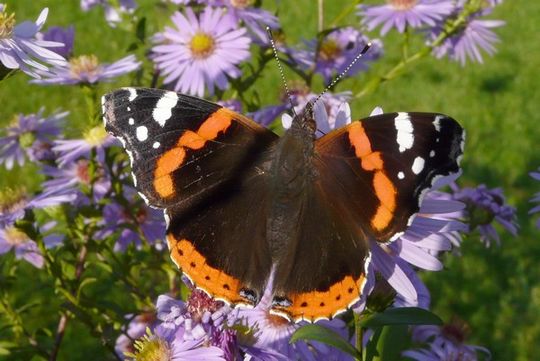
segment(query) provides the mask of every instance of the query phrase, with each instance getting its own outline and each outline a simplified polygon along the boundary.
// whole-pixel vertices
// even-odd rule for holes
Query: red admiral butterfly
[[[125,88],[103,96],[103,110],[106,130],[122,140],[130,157],[136,187],[149,205],[164,209],[167,224],[167,239],[172,259],[195,284],[212,296],[232,304],[257,305],[272,269],[274,276],[272,311],[295,321],[331,318],[357,302],[365,285],[368,269],[370,241],[391,242],[404,232],[418,211],[422,195],[438,177],[458,172],[465,133],[456,121],[444,115],[428,113],[388,113],[360,120],[315,139],[316,124],[310,107],[294,118],[291,128],[281,137],[244,116],[211,102],[170,91],[142,88]]]

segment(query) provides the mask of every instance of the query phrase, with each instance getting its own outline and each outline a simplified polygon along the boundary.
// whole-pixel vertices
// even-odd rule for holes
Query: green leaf
[[[146,36],[146,17],[144,17],[140,19],[136,26],[136,36],[139,41],[144,44]]]
[[[350,355],[357,359],[361,359],[361,355],[350,343],[335,332],[326,328],[316,324],[307,325],[300,328],[291,336],[290,343],[293,343],[299,340],[310,340],[322,342]]]
[[[405,349],[408,338],[408,325],[395,325],[393,326],[384,326],[376,345],[379,356],[376,360],[385,361],[392,361],[400,359],[401,352]]]
[[[388,325],[442,325],[443,321],[435,314],[427,310],[416,307],[409,307],[405,308],[390,308],[381,313],[376,313],[365,318],[360,321],[360,325],[365,328],[371,328],[382,327]]]

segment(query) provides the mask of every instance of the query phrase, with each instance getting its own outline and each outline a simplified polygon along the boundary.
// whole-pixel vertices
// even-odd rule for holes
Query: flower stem
[[[354,324],[356,337],[355,340],[355,345],[356,349],[359,351],[361,358],[356,361],[360,361],[364,358],[363,349],[363,329],[361,325],[360,324],[360,319],[361,315],[355,312],[353,312],[354,316]]]
[[[318,0],[318,26],[317,30],[318,32],[322,32],[324,29],[324,0]]]
[[[55,342],[52,350],[50,354],[49,361],[55,361],[58,355],[59,350],[63,339],[69,318],[66,313],[62,313],[62,315],[59,320],[56,333]],[[86,246],[87,245],[83,245],[79,253],[77,264],[75,272],[75,281],[77,282],[81,279],[88,250]]]
[[[82,86],[82,87],[85,98],[86,105],[87,109],[87,114],[90,124],[93,124],[96,119],[98,118],[97,113],[98,104],[96,86],[86,84]]]

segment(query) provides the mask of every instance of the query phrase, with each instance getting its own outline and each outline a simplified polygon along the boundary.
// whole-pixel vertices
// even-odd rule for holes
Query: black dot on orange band
[[[205,280],[210,280],[210,278],[207,274],[207,276],[205,276]]]
[[[196,264],[193,262],[191,262],[190,265],[193,269],[194,268],[196,267]]]
[[[338,302],[341,298],[341,295],[337,295],[339,296],[336,296],[336,300],[338,300]]]
[[[320,304],[320,307],[324,307],[325,305],[324,301],[323,303],[322,301]]]
[[[223,287],[224,289],[229,290],[230,290],[230,286],[228,284],[224,284]]]
[[[299,306],[303,307],[307,307],[308,306],[307,302],[304,302]]]
[[[352,293],[354,289],[351,287],[352,288],[348,288],[348,293]]]
[[[183,256],[184,254],[184,252],[180,249],[178,249],[178,252],[180,256]]]

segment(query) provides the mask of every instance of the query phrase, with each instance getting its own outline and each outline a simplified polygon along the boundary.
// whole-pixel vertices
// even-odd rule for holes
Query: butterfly
[[[149,206],[163,209],[167,225],[167,240],[172,260],[195,285],[213,297],[233,305],[256,306],[272,273],[273,277],[271,312],[293,321],[314,321],[333,317],[354,305],[363,293],[369,270],[370,242],[391,243],[404,232],[418,211],[423,195],[439,177],[457,173],[463,152],[464,131],[456,121],[446,115],[430,113],[387,113],[352,122],[317,139],[312,105],[295,117],[289,129],[280,137],[247,117],[212,102],[175,92],[146,88],[124,88],[102,96],[105,130],[121,140],[130,158],[134,184]]]

